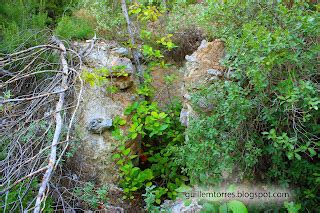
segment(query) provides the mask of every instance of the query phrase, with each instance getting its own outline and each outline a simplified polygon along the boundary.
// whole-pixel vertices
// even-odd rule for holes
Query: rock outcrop
[[[192,95],[200,89],[207,87],[214,82],[219,81],[225,81],[230,80],[229,76],[231,73],[227,72],[223,66],[221,66],[220,61],[224,55],[224,43],[219,40],[215,40],[212,42],[202,41],[202,42],[197,51],[196,51],[190,56],[186,56],[187,61],[184,68],[184,84],[182,90],[183,94],[183,107],[180,113],[180,122],[188,128],[189,123],[191,119],[196,118],[201,114],[209,115],[214,110],[214,106],[210,104],[206,97],[197,97],[197,102],[192,104],[196,104],[198,111],[194,110],[194,105],[191,104],[191,99]],[[222,171],[222,177],[224,181],[232,183],[238,182],[239,176],[237,176],[236,165],[232,172],[228,171]],[[186,134],[186,143],[188,143],[188,137]]]
[[[82,70],[91,72],[95,69],[100,68],[105,68],[111,71],[109,82],[114,86],[118,87],[120,90],[114,93],[106,92],[106,86],[92,86],[85,84],[82,92],[80,108],[77,115],[77,119],[76,130],[80,139],[77,150],[73,157],[67,162],[77,177],[84,181],[94,181],[103,184],[114,184],[117,180],[117,175],[116,166],[113,161],[112,157],[119,142],[114,139],[111,134],[112,130],[112,120],[117,115],[122,116],[126,106],[134,100],[134,93],[135,79],[133,75],[134,69],[131,60],[122,55],[128,53],[124,48],[115,46],[116,44],[100,42],[95,44],[92,50],[84,58]],[[121,71],[126,73],[125,77],[112,73],[112,67],[116,66],[126,67]],[[81,49],[86,48],[87,43],[77,43],[76,45]]]
[[[185,57],[187,61],[184,68],[184,81],[182,89],[184,101],[183,102],[183,108],[180,114],[180,121],[184,126],[188,126],[190,118],[193,116],[197,116],[190,103],[192,94],[200,88],[211,83],[216,80],[222,79],[227,77],[223,67],[220,65],[220,61],[224,54],[224,44],[221,40],[216,40],[212,42],[208,42],[203,40],[197,50],[191,55]],[[207,103],[205,99],[200,99],[198,105],[202,110],[204,112],[209,112],[214,107]]]
[[[112,137],[112,122],[115,116],[122,116],[127,105],[137,100],[135,89],[138,82],[134,74],[134,66],[129,58],[129,51],[125,48],[121,47],[114,43],[99,42],[94,45],[92,49],[88,48],[88,43],[78,43],[74,44],[81,50],[88,49],[91,51],[85,54],[83,61],[82,71],[94,72],[94,69],[105,68],[110,72],[106,77],[109,84],[91,87],[88,83],[84,86],[81,98],[80,108],[77,115],[77,122],[76,129],[80,138],[77,151],[74,155],[68,162],[69,168],[70,166],[76,177],[84,181],[94,181],[101,184],[116,184],[118,175],[117,167],[112,160],[112,156],[120,143]],[[180,96],[182,77],[182,72],[178,72],[176,68],[174,67],[165,70],[159,69],[152,71],[153,82],[152,85],[155,89],[156,93],[154,99],[163,107],[170,103],[173,96]],[[164,81],[165,76],[171,75],[174,74],[176,80],[168,84]],[[116,93],[105,92],[107,86],[113,86],[119,89]],[[132,146],[133,152],[137,151],[134,143]],[[114,68],[121,67],[121,76],[118,70]]]
[[[120,143],[112,137],[112,122],[115,116],[122,116],[126,106],[136,100],[135,87],[138,81],[134,78],[134,68],[130,59],[126,57],[128,53],[125,48],[120,47],[115,44],[101,42],[95,44],[90,53],[84,58],[82,70],[92,72],[98,68],[105,68],[110,70],[110,74],[106,77],[111,84],[119,89],[117,92],[113,93],[106,92],[106,86],[95,86],[85,85],[82,92],[80,108],[77,115],[77,123],[76,128],[80,139],[77,150],[73,157],[67,162],[76,177],[84,181],[93,181],[103,184],[115,184],[118,178],[117,173],[116,166],[112,159],[112,156]],[[224,68],[218,63],[223,55],[224,46],[222,42],[217,40],[212,42],[203,41],[197,51],[190,56],[186,56],[187,61],[185,66],[183,82],[179,72],[174,68],[169,72],[176,73],[178,80],[169,87],[163,82],[164,74],[170,74],[160,70],[153,72],[153,77],[156,79],[154,85],[157,91],[168,91],[157,94],[155,98],[165,105],[169,100],[170,95],[178,96],[182,91],[183,101],[183,109],[181,113],[181,122],[188,127],[189,118],[195,114],[190,102],[192,93],[200,87],[210,83],[213,80],[221,79],[225,77]],[[206,111],[210,111],[213,106],[208,105],[205,100],[199,100],[199,107]],[[122,67],[120,72],[125,72],[125,75],[119,75],[114,71],[113,67]],[[83,43],[77,43],[80,49],[86,48],[87,44]],[[177,88],[183,83],[182,89]]]

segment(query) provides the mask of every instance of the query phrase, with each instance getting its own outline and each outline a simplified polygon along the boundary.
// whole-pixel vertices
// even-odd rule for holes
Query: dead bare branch
[[[35,206],[34,213],[36,213],[40,212],[41,203],[43,199],[46,188],[51,176],[56,160],[57,148],[57,144],[59,141],[60,136],[63,124],[63,122],[60,110],[63,108],[65,96],[65,92],[61,92],[59,95],[59,100],[56,105],[56,112],[57,112],[55,116],[56,122],[56,126],[53,139],[52,141],[52,145],[50,154],[47,169],[42,180],[38,193]],[[63,88],[67,91],[68,85],[68,77],[69,73],[68,64],[66,60],[66,49],[64,45],[61,41],[56,38],[54,38],[55,42],[57,43],[61,50],[60,55],[60,59],[62,67],[63,74],[61,82],[61,88]]]

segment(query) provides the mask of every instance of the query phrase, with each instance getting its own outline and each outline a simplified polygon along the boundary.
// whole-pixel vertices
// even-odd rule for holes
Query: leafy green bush
[[[157,107],[156,103],[150,103],[145,101],[141,102],[135,102],[126,109],[125,114],[130,117],[131,122],[129,124],[118,116],[114,121],[114,127],[113,136],[118,140],[122,141],[123,145],[119,147],[119,152],[113,156],[119,168],[120,174],[120,185],[123,189],[125,194],[124,198],[134,199],[134,193],[146,186],[157,185],[158,179],[166,180],[166,184],[158,187],[153,190],[157,197],[154,201],[159,205],[161,202],[160,198],[165,195],[173,199],[178,194],[174,191],[188,178],[180,175],[180,171],[179,167],[171,163],[170,159],[173,155],[170,150],[173,145],[180,144],[183,139],[182,134],[182,129],[177,118],[180,108],[179,106],[174,106],[166,111],[162,111]],[[141,144],[142,152],[139,156],[132,152],[131,148],[126,148],[125,144],[131,140],[137,140],[138,135]],[[148,162],[149,168],[143,170],[133,164],[132,160],[138,157]],[[129,125],[127,133],[123,134],[120,129],[120,126]]]
[[[125,19],[122,14],[121,6],[120,1],[110,0],[102,0],[98,1],[92,0],[81,0],[79,3],[79,8],[85,8],[91,16],[95,18],[97,24],[96,31],[102,36],[108,39],[126,40],[126,24]]]
[[[204,30],[206,25],[205,18],[205,12],[207,11],[207,7],[203,4],[198,4],[182,6],[181,4],[174,4],[173,8],[172,8],[168,17],[167,16],[166,30],[167,32],[172,33],[179,33],[183,32],[187,29],[197,28],[198,29],[203,28]]]
[[[191,122],[187,133],[189,139],[183,147],[178,147],[181,152],[176,159],[193,182],[201,184],[213,184],[219,182],[224,171],[243,172],[239,178],[255,176],[266,181],[275,182],[285,186],[295,186],[299,201],[303,203],[303,209],[311,211],[315,210],[319,201],[319,156],[318,151],[320,147],[319,142],[320,129],[319,120],[319,107],[320,103],[317,58],[319,47],[316,36],[320,34],[319,17],[312,5],[305,3],[294,3],[291,8],[281,3],[275,3],[264,1],[258,4],[253,4],[249,1],[230,1],[221,3],[221,1],[208,1],[209,7],[205,18],[215,22],[213,34],[225,41],[227,54],[222,63],[232,72],[230,81],[216,82],[193,95],[192,100],[195,110],[200,99],[205,99],[208,104],[214,106],[210,116],[204,114],[199,110],[200,116]],[[235,170],[235,165],[241,169]]]
[[[12,1],[3,2],[0,6],[0,52],[6,53],[11,52],[18,48],[26,48],[32,46],[38,45],[45,42],[50,35],[47,27],[54,25],[57,18],[65,12],[67,8],[75,5],[76,1],[68,0],[62,0],[58,1],[50,0],[37,1],[31,0],[22,1],[14,0]]]
[[[162,18],[163,20],[163,26],[160,24],[157,29],[157,32],[162,36],[165,34],[173,34],[172,40],[178,47],[171,51],[166,53],[165,55],[176,62],[180,63],[184,61],[186,55],[190,55],[197,49],[201,42],[211,30],[209,30],[211,24],[205,20],[205,11],[207,10],[207,6],[204,4],[192,4],[182,3],[183,1],[173,4],[170,13]]]
[[[87,204],[90,208],[97,209],[99,205],[107,205],[108,201],[108,196],[107,198],[108,190],[109,190],[108,186],[104,186],[97,188],[94,184],[90,182],[86,182],[84,186],[82,187],[78,187],[74,189],[74,193],[77,197],[80,200]]]
[[[2,212],[6,213],[7,212],[14,212],[18,211],[17,206],[16,206],[18,201],[20,205],[20,206],[24,208],[26,208],[35,204],[35,199],[34,199],[37,195],[39,182],[37,178],[32,178],[34,179],[24,181],[19,183],[8,191],[8,193],[0,196],[0,200],[1,199],[3,203],[1,204],[2,210]],[[42,206],[43,212],[52,212],[53,210],[52,205],[53,207],[53,201],[50,197],[45,199],[45,201],[41,204]],[[3,187],[0,187],[1,191]]]
[[[52,20],[48,18],[47,13],[37,13],[33,12],[33,8],[25,6],[21,4],[14,4],[6,3],[0,6],[0,52],[4,53],[8,53],[14,51],[15,49],[24,47],[26,48],[43,42],[47,37],[46,27]]]
[[[72,16],[66,16],[62,17],[57,26],[54,33],[64,39],[88,39],[93,37],[94,35],[94,28],[93,28],[88,20]]]

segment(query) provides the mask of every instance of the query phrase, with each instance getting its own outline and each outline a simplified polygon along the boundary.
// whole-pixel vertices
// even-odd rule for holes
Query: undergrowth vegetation
[[[34,9],[31,5],[25,6],[19,3],[15,4],[16,5],[5,3],[0,6],[0,34],[1,38],[0,47],[0,52],[5,53],[11,52],[17,48],[25,47],[29,47],[43,42],[44,40],[43,36],[38,34],[39,31],[43,31],[45,34],[45,28],[51,21],[46,12],[33,13]]]
[[[164,109],[160,109],[152,99],[154,92],[151,86],[152,79],[151,74],[155,69],[161,68],[165,69],[169,66],[164,59],[163,51],[170,51],[176,47],[171,38],[172,35],[168,35],[158,38],[146,29],[142,29],[141,34],[141,38],[144,42],[141,47],[141,51],[145,58],[146,62],[146,69],[143,70],[143,77],[144,81],[139,86],[136,91],[142,98],[138,101],[127,107],[124,114],[129,117],[130,122],[127,125],[126,121],[118,117],[115,123],[114,137],[121,141],[120,153],[113,156],[119,166],[120,174],[120,185],[124,191],[124,198],[128,198],[133,199],[136,191],[144,190],[145,187],[150,187],[149,193],[155,196],[153,200],[149,205],[159,205],[165,197],[175,199],[177,195],[176,189],[180,187],[188,178],[181,175],[181,169],[171,161],[173,154],[170,148],[175,145],[180,145],[183,141],[183,128],[179,121],[179,115],[181,108],[181,104],[174,101]],[[137,17],[141,22],[141,26],[147,26],[145,22],[158,20],[161,13],[155,6],[145,6],[135,4],[130,9],[130,14]],[[137,145],[138,152],[135,154],[131,147],[126,147],[134,141]],[[128,125],[127,130],[123,133],[118,126]],[[134,165],[139,163],[140,167]]]
[[[274,207],[274,211],[305,212],[316,212],[320,203],[320,178],[319,147],[320,128],[319,63],[319,5],[298,1],[293,3],[264,1],[253,3],[249,1],[189,1],[185,0],[173,1],[145,0],[138,3],[128,1],[130,18],[135,26],[133,34],[137,44],[128,41],[126,21],[122,13],[120,1],[107,0],[97,1],[92,0],[51,2],[40,4],[30,1],[15,3],[9,2],[0,6],[0,53],[12,53],[16,48],[28,47],[39,44],[47,38],[50,32],[67,41],[88,39],[96,35],[121,42],[126,48],[140,52],[140,59],[143,64],[143,71],[135,76],[143,79],[134,90],[138,98],[126,108],[122,116],[116,116],[113,120],[112,135],[120,144],[112,158],[118,170],[118,183],[122,190],[122,199],[131,201],[143,197],[145,210],[149,212],[166,212],[165,208],[160,207],[164,200],[176,200],[188,186],[217,186],[230,180],[237,183],[248,182],[258,182],[294,189],[296,200]],[[221,63],[231,76],[198,87],[191,97],[192,106],[198,115],[191,118],[188,128],[182,126],[179,119],[182,103],[175,96],[165,108],[153,99],[156,91],[152,85],[152,72],[158,69],[165,70],[173,65],[167,61],[173,61],[180,65],[186,55],[195,51],[202,40],[221,39],[225,45],[225,55]],[[72,195],[85,204],[88,209],[103,208],[108,205],[108,186],[98,186],[90,181],[73,190]],[[122,92],[110,84],[110,73],[117,77],[128,77],[124,66],[115,66],[111,69],[101,68],[82,72],[81,78],[91,86],[105,87],[106,93]],[[18,184],[6,195],[1,195],[9,204],[6,209],[16,209],[11,202],[20,190],[25,191],[21,206],[33,205],[38,179],[34,178],[28,182],[29,192],[23,184]],[[239,201],[233,200],[226,202],[202,203],[205,212],[248,212],[247,207]],[[198,102],[203,102],[214,107],[205,113]],[[44,210],[51,211],[52,200],[48,199],[43,205]],[[164,75],[166,84],[172,84],[174,76]],[[250,211],[262,211],[266,206],[248,207]],[[21,140],[31,140],[35,135],[26,134]],[[1,99],[10,99],[10,91],[6,91]],[[1,152],[0,160],[6,158],[7,149]],[[6,138],[0,147],[4,147],[11,142]],[[42,79],[47,76],[36,75]]]
[[[90,22],[89,22],[85,19],[75,17],[65,16],[66,17],[62,17],[57,26],[54,33],[64,39],[88,39],[93,37],[94,35],[94,28],[92,27]]]
[[[200,184],[214,184],[220,182],[222,173],[226,171],[243,179],[260,179],[265,182],[274,183],[287,187],[293,187],[304,210],[315,211],[319,203],[319,121],[319,80],[317,60],[319,49],[317,38],[319,34],[319,17],[315,7],[311,4],[303,3],[297,3],[290,7],[282,3],[274,4],[268,3],[252,4],[248,2],[230,2],[220,3],[212,1],[205,16],[216,23],[214,30],[215,36],[225,41],[227,53],[223,61],[223,65],[232,72],[231,81],[216,82],[209,87],[203,88],[191,97],[196,109],[198,98],[205,98],[208,103],[214,106],[210,116],[203,114],[199,118],[192,121],[187,131],[189,139],[183,147],[179,147],[180,152],[177,159],[192,182]]]

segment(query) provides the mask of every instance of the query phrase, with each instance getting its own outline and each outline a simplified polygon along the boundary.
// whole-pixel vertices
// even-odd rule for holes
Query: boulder
[[[121,47],[117,47],[112,49],[112,53],[117,54],[121,56],[129,56],[129,50],[127,48]]]
[[[207,73],[212,76],[216,76],[219,77],[223,76],[223,72],[215,69],[208,69]]]
[[[119,72],[123,72],[129,75],[131,75],[134,71],[132,63],[130,59],[123,57],[119,57],[115,55],[111,55],[107,60],[107,64],[106,67],[108,67],[110,71],[110,74],[114,77],[116,77]]]
[[[95,134],[101,134],[112,127],[112,119],[110,118],[105,118],[107,119],[101,118],[95,118],[91,120],[87,126],[87,129],[90,133]]]

